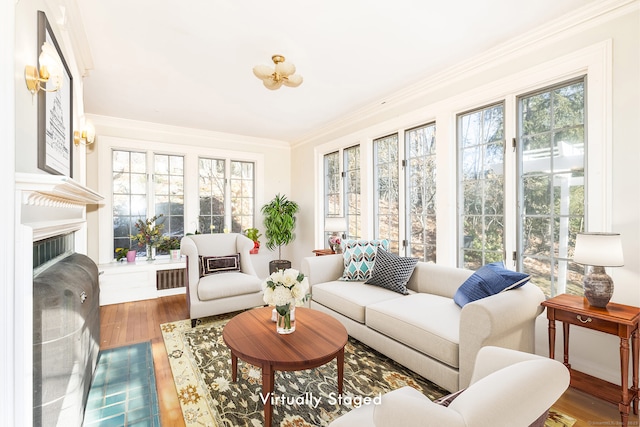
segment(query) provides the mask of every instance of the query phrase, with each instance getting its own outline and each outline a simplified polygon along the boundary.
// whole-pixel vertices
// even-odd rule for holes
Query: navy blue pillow
[[[504,268],[503,262],[498,262],[485,265],[473,273],[458,289],[454,297],[454,302],[461,307],[471,302],[508,290],[515,289],[522,286],[529,280],[531,276],[526,274],[520,273]]]

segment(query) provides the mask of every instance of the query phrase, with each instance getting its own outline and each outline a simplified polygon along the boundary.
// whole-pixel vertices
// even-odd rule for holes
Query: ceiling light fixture
[[[39,56],[39,69],[35,66],[29,65],[25,66],[25,78],[27,87],[32,94],[34,94],[41,90],[48,92],[53,92],[57,91],[61,88],[63,80],[62,75],[63,66],[61,60],[53,46],[47,42],[44,42],[41,48],[41,53]],[[51,83],[52,87],[45,87],[44,83]]]
[[[253,68],[253,72],[255,76],[262,80],[265,87],[271,90],[279,89],[283,85],[291,87],[297,87],[302,83],[303,79],[300,75],[295,74],[296,70],[295,65],[291,63],[285,63],[285,57],[281,55],[273,55],[272,59],[275,65],[275,69],[269,66],[263,65],[259,65]]]

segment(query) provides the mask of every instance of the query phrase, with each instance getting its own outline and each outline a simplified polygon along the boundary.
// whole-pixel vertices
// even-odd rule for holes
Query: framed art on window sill
[[[73,110],[72,99],[72,76],[50,25],[44,12],[38,10],[38,53],[44,42],[54,46],[62,65],[62,83],[59,89],[55,91],[40,90],[37,94],[38,98],[38,168],[52,174],[63,175],[72,177]]]

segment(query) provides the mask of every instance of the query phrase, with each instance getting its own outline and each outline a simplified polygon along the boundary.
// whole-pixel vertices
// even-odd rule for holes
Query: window
[[[374,225],[375,238],[389,239],[389,250],[394,253],[399,254],[399,224],[400,220],[399,199],[398,134],[393,134],[373,141],[374,149],[374,210],[375,214]]]
[[[344,159],[344,175],[345,179],[344,184],[345,202],[345,213],[348,229],[346,233],[347,238],[352,239],[359,239],[361,236],[361,190],[360,181],[360,146],[358,145],[345,149],[343,153]]]
[[[254,226],[254,202],[255,198],[254,181],[254,162],[231,161],[231,176],[230,180],[231,194],[231,231],[239,233]]]
[[[130,236],[137,233],[134,226],[136,220],[147,218],[147,180],[146,153],[129,151],[112,150],[112,181],[113,203],[112,207],[113,217],[113,256],[116,257],[115,249],[120,247],[139,250],[136,244],[132,245]]]
[[[458,221],[458,266],[475,270],[485,264],[504,260],[504,151],[505,147],[504,116],[504,105],[498,104],[458,115],[458,182],[459,188]]]
[[[156,222],[163,225],[163,234],[174,237],[183,237],[184,231],[184,157],[180,156],[155,154],[154,166],[154,201],[156,215],[164,215]]]
[[[336,216],[342,216],[342,213],[340,209],[340,194],[341,190],[340,185],[340,175],[339,152],[338,151],[324,155],[324,166],[325,208],[325,217]]]
[[[233,161],[225,159],[217,159],[199,158],[199,219],[198,230],[202,233],[221,233],[226,231],[237,232],[253,227],[255,207],[255,166],[254,162],[238,161]]]
[[[211,233],[220,233],[224,231],[225,206],[225,161],[220,159],[207,159],[199,158],[199,219],[198,230],[202,233],[206,234]]]
[[[436,262],[436,206],[435,202],[436,190],[436,178],[435,123],[405,131],[406,172],[407,194],[406,200],[407,226],[407,253],[424,261]]]
[[[577,232],[584,231],[585,215],[585,84],[583,79],[522,96],[518,100],[519,212],[519,270],[532,275],[532,281],[542,288],[547,296],[551,297],[564,292],[582,295],[583,266],[571,262]]]

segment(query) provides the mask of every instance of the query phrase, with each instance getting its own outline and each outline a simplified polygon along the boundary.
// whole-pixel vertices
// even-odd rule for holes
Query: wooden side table
[[[336,253],[331,249],[317,249],[312,251],[317,256],[330,255]]]
[[[556,335],[555,320],[563,322],[564,363],[570,371],[571,377],[570,386],[612,403],[617,404],[620,412],[623,426],[627,427],[630,407],[633,407],[633,413],[638,414],[639,395],[638,390],[638,376],[640,337],[639,327],[640,315],[640,308],[613,303],[609,303],[605,308],[592,307],[585,298],[572,295],[562,294],[541,303],[547,310],[547,317],[549,321],[549,358],[555,358],[555,339]],[[620,340],[620,352],[621,386],[616,385],[584,373],[571,369],[568,356],[569,348],[569,325],[579,326],[618,336]],[[630,342],[632,359],[632,385],[629,389],[628,378],[629,370]]]

